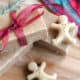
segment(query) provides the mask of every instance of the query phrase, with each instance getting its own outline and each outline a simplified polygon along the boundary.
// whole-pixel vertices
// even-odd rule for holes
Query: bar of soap
[[[25,52],[28,52],[32,47],[34,42],[40,40],[46,41],[47,43],[48,39],[48,31],[45,23],[43,19],[43,17],[41,17],[29,25],[27,27],[27,25],[23,28],[23,32],[25,36],[27,43],[28,44],[24,46],[24,47],[20,46],[18,42],[17,38],[14,32],[9,33],[8,46],[5,48],[7,49],[5,49],[1,52],[0,53],[0,63],[1,61],[0,66],[0,74],[2,72],[3,74],[3,68],[5,73],[6,66],[9,66],[9,68],[11,64],[12,65],[16,59],[18,56]],[[11,22],[12,22],[9,15],[9,12],[6,12],[8,13],[4,13],[3,15],[0,15],[0,21],[1,19],[0,24],[0,29],[6,28],[6,27],[10,26]],[[18,13],[24,9],[24,8],[28,6],[27,2],[24,2],[20,4],[21,6],[17,11],[16,9],[17,12],[17,16],[18,14]],[[42,12],[40,10],[36,10],[30,17],[34,17],[37,13],[38,14]],[[19,52],[21,49],[21,47],[23,48],[26,47],[26,49],[21,52]],[[2,47],[2,44],[0,44],[0,47]],[[25,1],[27,0],[23,0]],[[12,62],[13,60],[13,63]]]
[[[57,23],[53,23],[55,22],[51,23],[50,27],[51,39],[51,43],[57,47],[65,51],[67,51],[68,46],[72,45],[76,45],[77,41],[76,40],[78,29],[76,24],[74,23],[68,22],[68,18],[64,15],[62,15],[58,17],[58,19]]]
[[[54,14],[50,13],[49,11],[45,10],[45,12],[44,19],[47,26],[50,40],[51,41],[50,44],[46,44],[49,46],[47,48],[48,48],[54,51],[54,50],[60,52],[58,53],[63,55],[66,54],[68,47],[68,46],[72,45],[76,45],[76,39],[78,28],[77,30],[77,25],[74,23],[70,23],[65,15],[59,16],[59,17]],[[64,33],[65,35],[66,30],[68,34],[66,34],[67,35],[67,39],[66,36],[64,35]],[[64,27],[64,28],[62,31],[61,28],[62,28]],[[50,45],[52,45],[52,47],[48,45],[52,44]],[[62,36],[59,38],[57,37]],[[39,42],[42,44],[44,43]],[[64,40],[63,38],[65,36]],[[62,34],[60,34],[61,32]],[[63,30],[63,33],[62,32]]]
[[[23,29],[24,34],[26,38],[26,40],[28,44],[26,45],[31,44],[32,44],[36,41],[41,40],[48,41],[48,31],[46,27],[46,25],[43,19],[43,17],[40,17],[40,18],[36,20],[29,25],[28,26],[26,25]],[[14,32],[12,32],[10,33],[9,34],[8,47],[6,49],[8,52],[9,53],[15,52],[17,50],[21,47],[18,42],[17,39],[17,38]],[[11,25],[11,19],[9,15],[9,13],[5,13],[7,14],[0,15],[0,21],[1,19],[0,24],[0,29],[6,28],[7,27]],[[17,11],[17,15],[18,15],[20,11],[21,12],[24,8],[28,6],[27,1],[26,0],[24,1],[20,4],[20,8],[17,10],[15,11]],[[33,17],[41,12],[40,8],[39,10],[38,10],[33,13],[32,14],[30,17],[30,18]]]

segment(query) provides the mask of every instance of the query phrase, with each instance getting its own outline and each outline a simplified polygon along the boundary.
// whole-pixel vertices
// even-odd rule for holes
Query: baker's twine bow
[[[24,9],[17,15],[16,16],[16,11],[11,11],[10,14],[11,19],[13,23],[9,26],[4,29],[1,29],[0,32],[0,39],[2,42],[2,46],[0,50],[0,51],[4,50],[7,46],[8,44],[9,34],[12,32],[14,32],[17,38],[20,45],[21,46],[23,46],[27,44],[27,41],[23,31],[23,28],[26,27],[33,22],[39,18],[43,15],[44,11],[43,11],[40,13],[39,13],[35,16],[30,19],[29,18],[32,14],[33,12],[40,8],[42,8],[42,6],[37,4],[33,4]]]

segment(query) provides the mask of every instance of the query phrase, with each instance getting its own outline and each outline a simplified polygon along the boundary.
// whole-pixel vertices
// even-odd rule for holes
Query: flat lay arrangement
[[[79,47],[80,41],[80,29],[79,31],[80,25],[80,20],[79,16],[80,6],[80,1],[78,0],[66,0],[64,3],[64,0],[19,0],[1,0],[0,3],[0,80],[79,80],[80,78],[80,45]]]

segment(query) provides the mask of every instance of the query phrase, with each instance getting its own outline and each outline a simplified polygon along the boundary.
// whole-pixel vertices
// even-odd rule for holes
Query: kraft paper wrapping
[[[36,20],[31,24],[26,27],[24,27],[23,31],[24,29],[24,34],[26,38],[28,44],[26,45],[31,44],[33,44],[33,42],[40,40],[48,41],[48,35],[47,31],[48,33],[46,26],[42,17],[40,17],[40,18]],[[9,52],[7,53],[11,52],[10,53],[14,52],[20,48],[22,46],[19,46],[19,44],[17,40],[17,38],[14,32],[13,32],[9,34],[8,47],[5,49]],[[11,20],[9,14],[10,13],[5,13],[7,14],[0,15],[0,29],[6,28],[5,27],[10,25],[11,24]],[[21,12],[27,5],[28,7],[27,1],[25,0],[20,4],[19,10],[18,8],[17,13],[18,16],[19,12]],[[41,10],[38,10],[34,12],[30,17],[30,18],[34,16],[39,13],[40,13]]]
[[[40,40],[48,41],[48,33],[47,28],[43,19],[43,17],[41,17],[35,21],[34,22],[23,29],[24,33],[25,36],[28,44],[27,45],[23,47],[23,50],[22,50],[20,45],[19,44],[17,40],[17,38],[14,32],[10,33],[9,34],[8,45],[5,50],[4,49],[1,53],[0,51],[0,75],[6,71],[12,64],[14,64],[15,61],[17,57],[25,52],[28,52],[31,48],[32,47],[34,42]],[[8,26],[10,26],[11,22],[10,15],[9,17],[9,12],[6,13],[5,12],[2,16],[0,13],[0,29],[2,29]],[[23,6],[23,4],[21,5],[20,3],[21,7],[17,10],[17,16],[19,12],[27,6],[27,4],[25,1]],[[40,10],[36,11],[29,17],[32,17],[41,12],[40,11]],[[2,46],[2,42],[0,40],[0,48]],[[25,51],[24,49],[25,48]]]

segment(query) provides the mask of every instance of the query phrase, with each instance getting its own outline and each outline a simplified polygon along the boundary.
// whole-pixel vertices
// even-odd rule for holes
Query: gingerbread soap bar
[[[47,10],[45,10],[45,12],[44,19],[48,29],[49,34],[50,44],[46,44],[43,46],[48,46],[46,47],[50,49],[55,53],[57,53],[63,55],[67,53],[68,49],[69,46],[72,45],[76,45],[76,40],[78,29],[77,25],[73,22],[69,22],[67,17],[65,15],[57,16],[51,13]],[[40,41],[39,44],[43,45],[42,41],[41,43]]]
[[[64,15],[62,15],[58,17],[58,21],[56,23],[52,23],[50,26],[50,32],[52,36],[51,39],[51,43],[57,47],[65,51],[66,53],[68,46],[72,45],[76,45],[76,40],[78,29],[77,30],[77,25],[76,24],[72,22],[72,23],[68,21],[68,18]]]

